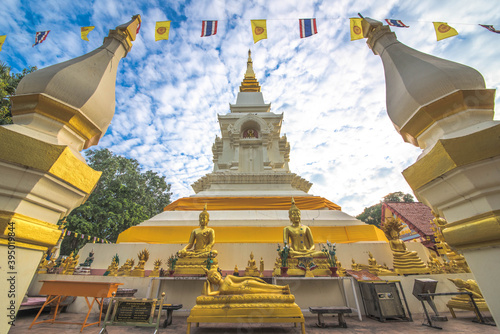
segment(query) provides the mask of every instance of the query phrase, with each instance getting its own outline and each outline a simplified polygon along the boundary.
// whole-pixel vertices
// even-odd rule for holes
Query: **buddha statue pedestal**
[[[244,294],[240,295],[199,296],[196,300],[196,305],[192,308],[189,316],[187,319],[187,333],[190,333],[191,323],[294,323],[301,323],[302,333],[305,334],[305,324],[303,315],[299,307],[295,302],[295,297],[291,295],[265,294]]]
[[[175,275],[196,275],[205,276],[205,270],[207,266],[207,258],[205,257],[191,258],[193,257],[186,257],[184,258],[179,258],[176,264],[175,269]],[[215,257],[211,257],[212,262],[211,267],[218,267],[218,261]]]
[[[403,252],[393,251],[393,264],[395,273],[400,275],[409,274],[429,274],[431,271],[429,267],[422,261],[416,252],[408,252],[410,251]]]
[[[323,257],[319,257],[311,258],[315,268],[309,271],[314,276],[331,276],[330,266],[327,256]],[[288,260],[288,268],[289,268],[287,272],[288,276],[305,276],[307,270],[302,269],[300,265],[302,261],[300,260],[303,258],[292,258]],[[281,276],[281,262],[278,257],[274,267],[273,276]]]

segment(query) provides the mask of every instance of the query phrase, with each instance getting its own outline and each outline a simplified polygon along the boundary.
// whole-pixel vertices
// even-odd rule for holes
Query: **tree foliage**
[[[382,201],[379,203],[369,207],[366,207],[362,213],[355,217],[358,219],[368,224],[371,224],[380,227],[381,221],[381,212],[382,204],[389,202],[405,202],[409,203],[414,201],[413,195],[409,194],[404,194],[402,191],[391,193],[383,197]]]
[[[28,74],[36,70],[36,67],[30,67],[24,70],[20,73],[11,74],[11,68],[4,63],[0,62],[0,125],[8,124],[12,123],[10,96],[14,95],[16,89],[18,85],[22,78]]]
[[[66,228],[74,232],[104,239],[115,242],[120,233],[130,227],[138,224],[161,212],[166,205],[170,203],[170,184],[166,183],[165,178],[152,171],[141,172],[140,164],[135,160],[116,155],[107,149],[99,149],[85,152],[89,166],[96,170],[102,171],[102,175],[95,189],[84,204],[72,211],[66,219]],[[64,239],[61,249],[61,254],[68,254],[72,251],[81,247],[88,242],[87,238],[83,239],[70,236]]]

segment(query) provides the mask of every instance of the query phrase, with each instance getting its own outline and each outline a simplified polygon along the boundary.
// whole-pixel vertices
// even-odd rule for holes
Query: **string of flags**
[[[105,243],[107,244],[112,243],[107,240],[102,238],[96,237],[95,237],[81,233],[74,232],[66,229],[63,229],[62,231],[62,235],[63,237],[68,236],[72,236],[75,238],[87,239],[88,242],[92,241],[92,243]]]
[[[311,18],[307,19],[299,19],[299,34],[300,38],[306,38],[318,33],[316,21],[316,18]],[[267,38],[267,20],[251,20],[251,26],[254,43]],[[436,37],[438,41],[447,38],[458,35],[457,30],[444,22],[433,22],[436,33]],[[170,31],[171,21],[157,21],[155,27],[155,41],[164,40],[168,40]],[[361,21],[362,23],[363,18],[350,18],[350,31],[351,41],[364,38]],[[207,20],[202,22],[201,33],[201,37],[208,37],[216,35],[218,31],[218,20]],[[51,30],[36,32],[33,47],[44,42]],[[411,28],[400,20],[394,19],[384,19],[389,26],[401,28]],[[81,40],[89,41],[88,36],[91,31],[94,30],[95,26],[81,27]],[[500,30],[495,29],[493,25],[486,25],[480,24],[478,25],[494,33],[500,34]],[[6,40],[7,35],[0,35],[0,52]],[[140,25],[137,28],[137,33],[139,33]]]

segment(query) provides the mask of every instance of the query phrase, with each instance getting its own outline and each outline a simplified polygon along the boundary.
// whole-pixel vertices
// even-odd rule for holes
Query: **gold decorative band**
[[[187,239],[194,226],[134,226],[121,233],[118,238],[117,243],[128,242],[134,242],[176,244],[186,243]],[[283,227],[265,227],[245,226],[212,226],[216,235],[216,243],[283,243]],[[351,226],[310,226],[311,231],[315,237],[315,243],[324,243],[328,240],[340,243],[348,243],[362,241],[387,241],[383,232],[379,229],[372,225],[355,225]]]
[[[465,136],[455,138],[439,140],[432,150],[411,166],[403,171],[403,175],[413,190],[416,190],[453,169],[494,157],[500,156],[500,124]]]
[[[448,244],[453,247],[460,250],[474,248],[483,248],[489,246],[496,246],[500,245],[500,210],[486,213],[474,217],[448,224],[444,230],[443,228],[443,234]]]
[[[89,195],[97,183],[102,172],[96,171],[74,156],[70,149],[66,146],[50,144],[28,136],[0,127],[0,141],[3,145],[0,146],[0,160],[20,165],[49,173],[58,178],[63,180]]]
[[[39,249],[46,249],[44,248],[55,246],[59,239],[61,232],[57,225],[51,224],[37,219],[13,212],[0,211],[0,238],[4,240],[2,243],[6,244],[9,238],[10,237],[15,240],[16,247],[25,244],[32,245],[28,248]]]

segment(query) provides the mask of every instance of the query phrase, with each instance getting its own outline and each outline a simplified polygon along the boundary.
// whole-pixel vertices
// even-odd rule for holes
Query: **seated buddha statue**
[[[293,197],[292,200],[292,205],[289,211],[289,218],[292,224],[291,226],[286,226],[283,231],[283,240],[285,244],[288,244],[290,248],[289,253],[289,258],[310,257],[326,257],[325,253],[321,251],[316,251],[312,233],[309,227],[301,224],[301,211],[296,207]]]
[[[206,270],[207,274],[207,280],[204,284],[202,294],[207,296],[226,295],[260,294],[287,295],[291,293],[288,285],[284,286],[269,284],[257,277],[241,277],[229,275],[223,278],[216,268],[210,270]],[[214,286],[219,286],[217,291]]]
[[[254,258],[253,252],[251,252],[247,267],[245,269],[245,276],[259,276],[260,274],[258,269],[256,265],[256,261]]]
[[[396,219],[390,218],[385,221],[382,228],[386,236],[389,241],[389,245],[393,254],[393,264],[395,272],[399,274],[408,274],[429,273],[430,270],[425,263],[421,260],[416,251],[409,251],[403,241],[399,237],[400,231],[404,228],[402,223]]]
[[[185,247],[178,252],[178,258],[207,258],[208,256],[213,257],[217,256],[217,251],[211,249],[215,243],[215,231],[211,228],[207,227],[209,220],[209,215],[206,204],[204,210],[200,213],[199,218],[199,227],[193,230],[190,235],[188,243]]]

